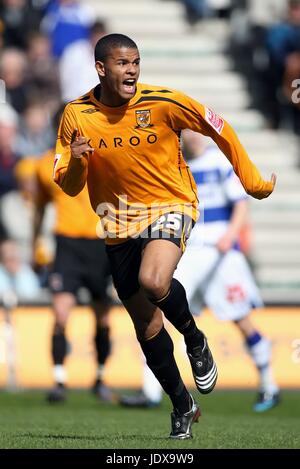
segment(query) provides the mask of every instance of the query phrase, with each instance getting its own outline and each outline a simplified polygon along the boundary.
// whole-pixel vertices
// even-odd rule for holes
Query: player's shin
[[[184,337],[188,350],[196,346],[203,345],[204,343],[204,336],[202,333],[197,327],[193,317],[189,309],[185,290],[181,283],[177,279],[173,278],[171,282],[170,290],[164,298],[156,300],[151,299],[152,303],[159,307],[164,313],[166,317],[177,330],[184,335]]]
[[[106,327],[98,326],[96,332],[95,339],[95,343],[97,355],[97,361],[100,366],[105,364],[106,361],[111,351],[111,346],[109,334],[109,327]],[[99,378],[101,378],[100,375]]]
[[[67,343],[65,333],[66,332],[62,329],[57,330],[57,328],[55,328],[52,338],[52,355],[54,364],[63,364],[67,351]]]
[[[215,363],[206,338],[204,334],[198,329],[194,320],[189,310],[185,289],[177,279],[172,279],[170,291],[165,297],[160,300],[152,302],[162,310],[169,321],[183,334],[187,348],[187,352],[190,362],[196,386],[200,393],[207,394],[213,390],[217,381],[217,367]]]
[[[272,374],[271,365],[271,344],[269,340],[262,336],[259,332],[255,332],[246,338],[246,341],[249,352],[256,366],[259,373],[260,379],[260,387],[261,391],[266,391],[270,393],[278,392],[278,387],[275,382]]]
[[[163,327],[156,336],[148,340],[140,340],[140,344],[147,361],[148,366],[154,374],[164,390],[169,396],[175,409],[181,414],[188,412],[190,409],[190,396],[182,380],[176,363],[174,358],[173,349],[174,351],[173,343],[167,331]]]

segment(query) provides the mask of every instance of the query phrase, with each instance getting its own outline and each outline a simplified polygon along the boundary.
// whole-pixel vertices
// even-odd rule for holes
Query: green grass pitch
[[[0,434],[0,448],[58,448],[155,449],[248,448],[300,448],[300,433],[299,429],[300,411],[299,392],[286,391],[282,393],[282,404],[265,414],[256,414],[252,412],[251,407],[255,393],[248,391],[216,391],[207,397],[193,392],[202,409],[202,418],[193,427],[194,439],[182,441],[167,440],[170,430],[170,415],[171,407],[166,397],[161,407],[148,410],[122,408],[117,405],[99,403],[88,391],[70,391],[68,400],[64,404],[50,405],[45,402],[43,392],[25,392],[12,393],[0,392],[1,419]]]

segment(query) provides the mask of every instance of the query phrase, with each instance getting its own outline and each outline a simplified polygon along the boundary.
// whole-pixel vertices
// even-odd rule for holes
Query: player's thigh
[[[164,289],[169,287],[173,274],[185,248],[185,244],[193,225],[193,221],[190,217],[180,213],[166,213],[151,224],[142,235],[144,248],[139,276],[140,284],[147,290],[157,290],[162,289],[162,291],[157,293],[165,294]]]
[[[85,240],[84,247],[82,251],[83,258],[84,260],[82,269],[83,273],[82,278],[82,285],[88,289],[91,295],[93,304],[99,305],[99,312],[103,309],[100,305],[108,305],[109,299],[107,292],[108,283],[110,278],[110,273],[109,262],[104,242],[102,239],[93,239],[91,240]]]
[[[168,287],[170,283],[177,265],[182,254],[181,249],[175,244],[169,240],[157,239],[147,243],[144,249],[139,274],[139,283],[146,289],[154,288],[155,289],[164,288],[164,285]]]
[[[232,250],[225,255],[221,262],[215,275],[209,284],[205,294],[205,301],[207,305],[220,320],[238,320],[248,315],[253,307],[257,307],[262,305],[262,301],[257,287],[249,267],[242,253]]]
[[[49,285],[51,290],[54,295],[60,293],[69,293],[75,295],[81,285],[82,265],[81,259],[78,254],[79,252],[78,242],[74,239],[62,236],[57,236],[56,241],[56,253],[53,268],[49,278]]]
[[[107,245],[106,250],[108,257],[114,285],[121,301],[131,298],[140,288],[138,277],[141,261],[141,240],[137,238],[135,239],[130,239],[126,242],[115,245]]]
[[[72,310],[76,303],[76,298],[74,294],[66,292],[58,293],[53,295],[53,311],[55,318],[55,323],[64,328],[66,325],[69,317]]]

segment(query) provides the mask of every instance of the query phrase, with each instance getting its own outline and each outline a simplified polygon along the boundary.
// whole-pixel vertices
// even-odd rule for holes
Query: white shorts
[[[203,307],[205,305],[214,312],[217,317],[222,320],[239,320],[246,316],[253,308],[263,306],[262,300],[254,279],[245,257],[241,252],[234,250],[230,251],[222,256],[215,247],[204,246],[200,247],[187,247],[187,248],[180,261],[174,275],[185,287],[190,308],[192,313],[196,315],[200,314]]]

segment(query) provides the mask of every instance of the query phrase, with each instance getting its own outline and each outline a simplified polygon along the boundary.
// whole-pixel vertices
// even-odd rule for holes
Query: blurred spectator
[[[19,193],[23,198],[25,202],[33,203],[33,199],[36,189],[36,179],[35,177],[36,167],[38,163],[36,159],[27,157],[29,158],[24,158],[18,161],[18,163],[16,164],[14,172],[18,187]]]
[[[229,18],[230,14],[232,10],[232,4],[233,0],[181,0],[185,8],[186,14],[186,18],[188,22],[191,26],[195,25],[200,19],[212,16],[222,18]]]
[[[13,108],[7,104],[0,104],[0,143],[1,141],[0,150],[0,197],[12,190],[16,187],[16,182],[14,176],[14,168],[18,158],[15,145],[17,133],[18,117]]]
[[[26,45],[26,39],[30,31],[37,30],[41,19],[41,8],[45,2],[39,2],[27,0],[2,0],[0,3],[0,21],[4,27],[4,40],[5,46],[10,46],[25,49]]]
[[[85,39],[77,41],[65,48],[64,52],[59,63],[60,83],[62,95],[62,100],[65,102],[72,101],[85,93],[98,84],[99,80],[95,67],[94,52],[95,46],[98,40],[107,33],[106,27],[104,21],[97,21],[91,28],[88,40]],[[78,80],[78,76],[80,76],[80,80]]]
[[[0,220],[0,244],[6,237],[7,239],[7,234],[4,226],[3,225],[1,218]]]
[[[59,0],[53,2],[42,22],[42,30],[49,36],[52,46],[52,53],[56,58],[60,58],[67,46],[78,40],[88,39],[90,28],[94,21],[92,9],[86,5],[75,0]]]
[[[38,278],[29,265],[22,263],[17,244],[11,240],[6,240],[1,243],[0,248],[0,297],[9,292],[13,292],[22,300],[32,300],[38,295],[40,288]]]
[[[242,3],[245,3],[246,5],[250,20],[253,25],[264,27],[270,26],[275,23],[279,21],[286,14],[287,0],[235,0],[237,7]]]
[[[1,50],[4,46],[4,24],[2,20],[1,19],[0,17],[0,53],[1,51]]]
[[[29,73],[29,80],[32,86],[38,93],[40,100],[47,101],[47,108],[49,101],[55,101],[55,108],[57,107],[60,93],[59,92],[58,73],[57,66],[51,53],[51,45],[47,36],[39,32],[34,32],[28,37],[27,46],[28,63]]]
[[[285,118],[290,118],[286,114],[287,109],[285,105],[290,104],[290,98],[287,100],[283,93],[284,77],[287,65],[289,68],[289,75],[294,72],[297,79],[297,75],[299,66],[295,66],[295,61],[300,52],[300,0],[290,0],[288,4],[287,19],[271,27],[267,32],[266,43],[269,54],[270,60],[269,74],[270,80],[268,84],[271,92],[271,97],[276,104],[274,111],[275,116],[274,127],[282,126],[286,126]],[[291,123],[294,128],[295,121]],[[294,55],[289,60],[292,54]]]
[[[29,252],[32,234],[32,229],[33,207],[30,194],[28,189],[34,179],[35,167],[34,169],[35,160],[29,159],[22,159],[15,165],[14,172],[14,179],[16,182],[15,190],[9,192],[1,198],[0,211],[0,217],[3,223],[6,232],[9,238],[16,241],[21,250],[22,261],[30,262],[31,257],[31,252]]]
[[[300,50],[300,0],[290,0],[288,6],[287,19],[284,21],[271,27],[267,34],[267,46],[272,60],[275,65],[280,68],[281,72],[283,71],[286,59],[290,53]]]
[[[300,119],[299,115],[300,109],[299,96],[300,74],[300,52],[296,52],[288,55],[285,66],[285,71],[283,79],[283,90],[287,100],[298,108],[294,110],[295,120],[295,129],[299,134],[300,126]],[[297,87],[296,96],[296,101],[293,100],[293,94]],[[297,80],[295,85],[295,80]]]
[[[254,49],[256,46],[265,47],[265,36],[266,28],[274,24],[280,20],[285,13],[286,0],[264,0],[263,2],[260,0],[233,0],[233,11],[231,17],[231,30],[232,40],[237,47],[247,46],[248,45]]]
[[[27,79],[27,72],[26,55],[22,52],[16,49],[5,49],[1,57],[0,66],[0,78],[4,80],[6,87],[6,96],[7,100],[14,108],[19,113],[23,112],[26,106],[29,92],[26,77]]]
[[[232,0],[207,0],[208,5],[210,9],[214,11],[214,16],[216,16],[220,18],[229,18],[232,8]]]
[[[0,216],[7,236],[17,242],[20,250],[22,260],[28,263],[32,260],[32,252],[31,248],[32,244],[33,226],[33,197],[36,185],[36,167],[38,160],[34,158],[25,158],[18,161],[15,167],[15,178],[17,182],[17,189],[10,192],[2,197],[0,207]],[[52,229],[54,217],[53,209],[49,207],[43,228],[43,233],[49,233]]]
[[[262,2],[258,0],[235,0],[237,7],[231,18],[232,22],[231,28],[232,32],[231,53],[235,61],[235,66],[238,71],[243,73],[248,82],[249,93],[252,98],[252,104],[263,112],[272,128],[297,128],[297,121],[299,125],[298,111],[293,109],[289,102],[293,91],[290,86],[293,76],[298,73],[298,67],[295,61],[296,55],[300,49],[300,0],[266,0]]]
[[[208,4],[208,0],[181,0],[184,5],[185,9],[187,22],[192,26],[195,24],[202,18],[209,15],[210,11]]]
[[[50,125],[50,118],[48,111],[42,103],[36,103],[27,107],[22,117],[22,123],[20,133],[18,137],[17,144],[18,153],[22,156],[38,156],[50,148],[52,144],[54,137],[53,129]]]

